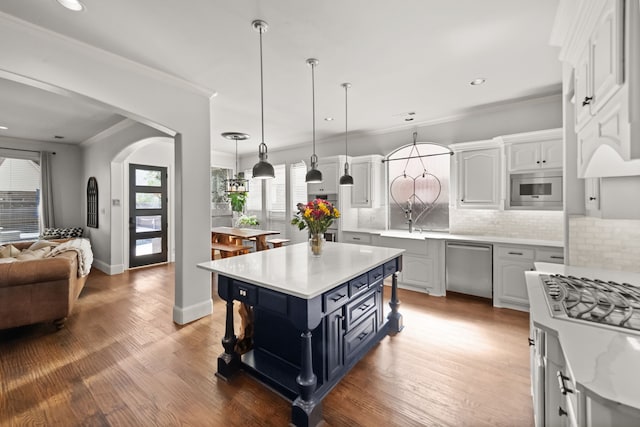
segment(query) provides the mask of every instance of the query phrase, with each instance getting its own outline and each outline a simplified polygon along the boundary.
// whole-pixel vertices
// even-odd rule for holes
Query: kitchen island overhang
[[[387,248],[328,242],[320,258],[311,256],[306,243],[198,264],[199,268],[218,273],[218,294],[226,303],[225,335],[222,341],[224,351],[218,358],[217,376],[228,381],[238,370],[243,370],[292,401],[292,424],[302,426],[315,425],[322,421],[322,400],[361,358],[384,337],[402,330],[402,317],[398,311],[397,274],[402,268],[402,249]],[[253,348],[242,355],[237,352],[233,316],[233,303],[235,299],[253,308]],[[391,310],[385,318],[383,304],[383,279],[392,275],[390,306]]]

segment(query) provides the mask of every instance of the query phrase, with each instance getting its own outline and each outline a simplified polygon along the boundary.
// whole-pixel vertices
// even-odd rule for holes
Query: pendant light
[[[267,146],[264,141],[264,94],[263,85],[262,34],[267,31],[268,27],[267,22],[260,20],[254,20],[252,23],[254,30],[258,31],[260,35],[260,76],[261,98],[261,126],[262,130],[261,137],[261,142],[259,146],[259,162],[254,165],[253,170],[253,178],[264,179],[275,177],[274,167],[267,161]]]
[[[238,140],[245,140],[251,138],[248,134],[237,132],[225,132],[220,135],[227,139],[235,141],[235,173],[233,178],[225,180],[225,190],[227,193],[246,192],[248,191],[248,180],[244,178],[244,172],[239,172],[238,161]]]
[[[321,171],[317,169],[317,164],[318,160],[317,156],[315,152],[315,75],[314,71],[319,62],[316,58],[310,58],[305,62],[311,66],[312,74],[312,104],[313,126],[313,137],[312,141],[313,145],[313,153],[311,157],[311,169],[307,173],[305,179],[305,183],[321,183],[323,179]]]
[[[345,90],[345,157],[348,156],[348,145],[347,141],[348,137],[347,135],[348,123],[347,119],[348,117],[348,111],[347,94],[348,90],[352,85],[349,83],[344,83],[341,85]],[[342,186],[353,186],[354,183],[353,178],[349,173],[349,167],[348,160],[345,158],[344,171],[344,175],[340,177],[339,184]]]

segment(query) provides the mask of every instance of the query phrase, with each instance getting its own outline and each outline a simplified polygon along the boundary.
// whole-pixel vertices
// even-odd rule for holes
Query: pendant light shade
[[[263,81],[262,38],[262,34],[267,31],[268,26],[266,22],[261,20],[255,20],[252,22],[252,26],[260,35],[260,76],[261,98],[261,142],[259,146],[259,162],[253,166],[253,178],[263,179],[274,178],[275,176],[275,172],[273,167],[267,160],[267,146],[264,141],[264,96]]]
[[[315,152],[315,68],[319,62],[316,58],[310,58],[305,62],[311,66],[312,74],[312,109],[313,137],[312,141],[313,147],[313,153],[311,157],[311,169],[307,173],[305,177],[305,183],[321,183],[323,179],[321,171],[317,169],[317,164],[318,160],[317,156]]]
[[[347,94],[348,90],[352,85],[349,83],[344,83],[341,85],[345,90],[345,156],[348,156],[348,136],[347,132],[348,128],[348,109]],[[353,177],[349,173],[349,164],[347,159],[345,159],[344,170],[344,175],[340,177],[339,184],[342,186],[351,186],[354,184]]]

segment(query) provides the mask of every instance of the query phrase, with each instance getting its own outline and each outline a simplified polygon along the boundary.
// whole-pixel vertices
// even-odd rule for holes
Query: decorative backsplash
[[[569,220],[569,261],[570,265],[617,270],[640,272],[640,220],[618,220],[579,216],[571,216]]]
[[[544,211],[510,210],[501,211],[495,210],[465,209],[451,209],[449,213],[450,233],[455,234],[487,235],[494,236],[559,241],[563,241],[563,211]]]

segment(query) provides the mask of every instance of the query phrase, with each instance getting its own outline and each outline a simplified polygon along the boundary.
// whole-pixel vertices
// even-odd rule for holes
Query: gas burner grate
[[[562,317],[640,332],[640,288],[627,283],[623,283],[555,274],[555,275],[540,275],[552,316],[557,317]]]

